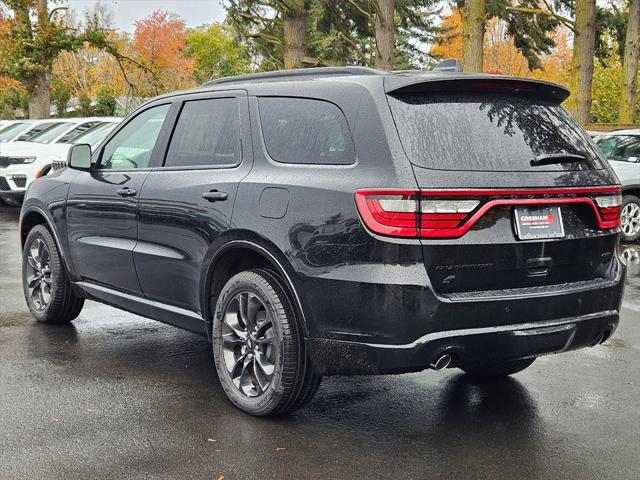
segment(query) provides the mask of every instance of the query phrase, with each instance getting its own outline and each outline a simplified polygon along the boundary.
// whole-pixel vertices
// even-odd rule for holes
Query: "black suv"
[[[331,68],[250,75],[214,81],[202,87],[156,98],[135,111],[92,153],[87,145],[76,145],[69,154],[68,167],[32,183],[21,213],[24,292],[34,318],[45,323],[68,323],[78,315],[87,298],[200,333],[212,342],[216,368],[223,388],[236,406],[254,415],[280,414],[303,407],[315,395],[323,375],[397,373],[457,366],[472,375],[490,377],[513,374],[529,366],[537,356],[595,345],[607,339],[617,327],[625,271],[616,254],[620,221],[621,187],[589,137],[560,104],[569,94],[562,86],[537,81],[440,71],[391,73],[363,68]]]

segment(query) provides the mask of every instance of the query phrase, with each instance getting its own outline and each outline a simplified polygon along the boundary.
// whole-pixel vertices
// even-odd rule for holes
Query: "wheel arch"
[[[268,241],[263,239],[244,239],[235,238],[227,241],[213,252],[202,275],[201,282],[201,297],[202,313],[207,325],[207,334],[210,339],[213,316],[213,305],[219,293],[228,279],[240,271],[257,268],[267,268],[276,272],[285,285],[296,309],[305,338],[308,332],[304,311],[292,278],[291,271],[287,271],[286,267],[289,263],[283,253]]]
[[[24,247],[25,242],[30,231],[37,225],[44,225],[51,233],[61,257],[65,268],[69,271],[68,259],[66,253],[61,244],[57,231],[54,227],[52,221],[44,210],[36,206],[30,206],[22,210],[19,225],[19,231],[21,251]]]
[[[632,184],[634,185],[629,185],[623,186],[622,194],[625,195],[633,195],[639,198],[640,198],[640,184]]]

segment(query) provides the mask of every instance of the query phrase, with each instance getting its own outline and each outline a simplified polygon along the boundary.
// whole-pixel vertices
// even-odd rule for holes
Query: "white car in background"
[[[628,129],[615,131],[597,136],[594,140],[612,167],[619,179],[623,187],[623,194],[621,236],[622,241],[629,242],[637,241],[640,237],[640,129]]]
[[[16,206],[20,204],[28,186],[34,180],[49,173],[54,163],[66,162],[66,155],[72,144],[77,143],[88,143],[95,147],[122,119],[117,117],[96,117],[94,118],[75,119],[71,122],[65,121],[34,136],[27,142],[20,141],[9,144],[0,145],[0,199],[5,203]]]
[[[19,139],[24,140],[43,131],[56,125],[58,121],[54,119],[48,120],[25,120],[13,121],[0,130],[0,144],[8,143],[16,141]]]

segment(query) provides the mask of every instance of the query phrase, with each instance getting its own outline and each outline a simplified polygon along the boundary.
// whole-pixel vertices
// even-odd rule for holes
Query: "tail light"
[[[602,221],[612,225],[607,228],[616,228],[620,226],[621,221],[620,217],[621,213],[622,199],[622,195],[620,191],[611,195],[594,197]]]
[[[391,190],[357,191],[355,197],[358,210],[366,226],[374,233],[387,236],[411,238],[458,238],[465,234],[489,209],[499,206],[587,204],[593,209],[600,229],[612,229],[620,226],[620,214],[622,199],[620,187],[587,187],[581,188],[494,190],[465,190],[399,191]]]

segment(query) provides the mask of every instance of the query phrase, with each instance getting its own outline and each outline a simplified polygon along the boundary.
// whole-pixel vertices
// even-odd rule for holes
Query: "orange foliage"
[[[134,51],[139,54],[139,60],[152,71],[150,81],[157,92],[173,90],[194,86],[192,76],[195,65],[194,60],[183,57],[183,52],[186,47],[187,31],[185,23],[175,13],[158,10],[145,19],[140,20],[135,23],[134,45]]]
[[[541,56],[543,68],[531,71],[524,56],[517,50],[512,39],[507,34],[507,28],[505,23],[497,18],[492,18],[487,22],[484,40],[484,72],[491,73],[509,75],[557,82],[563,84],[568,83],[571,60],[571,52],[568,32],[565,27],[560,28],[552,35],[557,46],[551,54]],[[451,14],[443,19],[443,25],[444,31],[436,41],[430,52],[431,56],[438,58],[453,58],[462,61],[463,53],[462,22],[460,11],[456,8]]]

